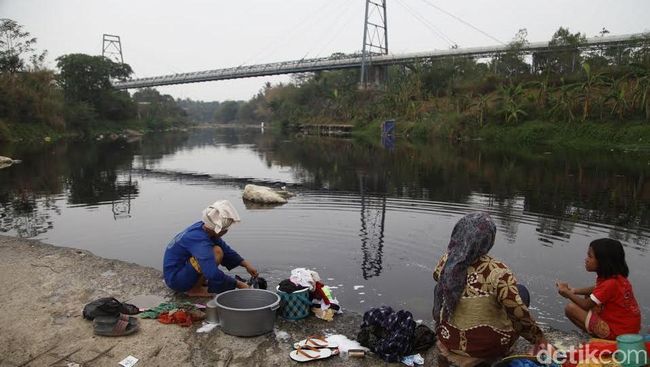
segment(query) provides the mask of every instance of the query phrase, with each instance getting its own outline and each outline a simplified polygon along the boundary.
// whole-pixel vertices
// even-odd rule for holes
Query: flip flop
[[[325,337],[318,335],[314,335],[306,337],[307,338],[298,342],[294,343],[294,348],[297,349],[300,347],[306,347],[304,346],[315,348],[329,348],[331,349],[338,348],[338,344],[333,342],[329,342]]]
[[[307,346],[304,347],[300,347],[290,353],[290,358],[295,361],[300,362],[307,362],[315,360],[328,358],[333,355],[332,349],[324,348],[320,349]]]
[[[105,336],[124,336],[133,334],[139,330],[139,324],[137,318],[129,317],[126,315],[121,314],[118,316],[106,316],[96,317],[93,322],[93,330],[96,335]]]
[[[138,321],[136,317],[131,317],[125,314],[120,314],[116,316],[97,316],[93,321],[93,323],[105,324],[109,324],[114,325],[118,320],[122,320],[127,321],[130,325],[134,326],[138,325]]]

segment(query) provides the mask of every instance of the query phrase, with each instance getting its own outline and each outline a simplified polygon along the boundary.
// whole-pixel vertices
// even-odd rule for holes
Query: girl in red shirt
[[[629,273],[622,244],[617,240],[602,238],[590,243],[585,263],[585,267],[588,272],[597,272],[596,286],[576,289],[563,282],[556,283],[559,294],[571,301],[565,306],[565,314],[574,324],[595,337],[606,339],[615,340],[618,335],[625,334],[637,334],[641,326],[641,320],[640,311],[630,283],[627,278]]]

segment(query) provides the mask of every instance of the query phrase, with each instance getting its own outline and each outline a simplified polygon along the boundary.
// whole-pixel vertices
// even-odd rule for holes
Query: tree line
[[[127,92],[113,89],[111,81],[128,79],[134,73],[128,64],[116,63],[105,57],[82,54],[68,54],[56,58],[57,71],[46,69],[43,64],[47,52],[38,53],[35,48],[37,39],[24,30],[15,20],[0,18],[0,140],[14,140],[29,139],[37,135],[67,135],[71,134],[90,136],[109,131],[118,131],[128,128],[157,130],[185,126],[189,123],[187,111],[169,95],[163,95],[151,88],[140,90],[131,95]]]
[[[521,49],[528,44],[526,29],[520,30],[509,45],[507,51],[490,58],[463,57],[423,60],[416,64],[387,67],[387,79],[383,86],[367,89],[358,89],[359,71],[353,69],[302,74],[294,77],[293,82],[273,86],[267,85],[252,100],[239,105],[239,110],[252,111],[254,120],[277,122],[287,129],[305,123],[330,123],[351,122],[362,128],[384,119],[393,118],[408,122],[409,134],[425,134],[435,129],[437,125],[452,122],[456,130],[479,129],[487,125],[513,126],[529,120],[556,122],[604,122],[650,121],[650,35],[640,37],[634,45],[616,45],[585,49],[586,35],[561,27],[552,35],[548,50],[528,54]],[[603,28],[601,37],[610,32]]]
[[[353,123],[360,130],[371,128],[384,119],[397,117],[402,134],[429,136],[441,131],[450,134],[481,130],[485,126],[517,126],[526,121],[546,121],[554,123],[650,121],[650,36],[640,37],[635,45],[615,45],[584,49],[585,34],[560,27],[552,37],[547,50],[529,54],[522,50],[528,43],[526,30],[522,29],[515,35],[506,52],[487,58],[462,57],[422,60],[418,63],[386,67],[386,79],[379,87],[359,88],[359,70],[354,69],[298,74],[289,83],[267,84],[250,100],[213,102],[178,100],[147,87],[132,94],[111,88],[111,81],[128,79],[133,72],[129,65],[114,62],[104,57],[79,54],[62,55],[56,59],[58,72],[42,67],[46,53],[35,51],[36,40],[17,23],[9,19],[0,19],[0,140],[28,135],[37,127],[53,134],[71,132],[91,136],[98,132],[132,127],[152,130],[186,126],[191,123],[247,123],[272,122],[288,130],[304,123]],[[603,28],[601,37],[609,32]]]

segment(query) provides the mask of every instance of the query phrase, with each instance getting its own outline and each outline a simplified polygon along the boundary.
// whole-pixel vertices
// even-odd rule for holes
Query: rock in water
[[[243,193],[243,199],[246,200],[258,203],[273,204],[282,204],[287,202],[286,197],[291,196],[285,191],[279,192],[269,187],[250,184],[245,186]]]
[[[1,156],[0,157],[0,169],[8,167],[12,165],[13,163],[13,159],[7,157]]]

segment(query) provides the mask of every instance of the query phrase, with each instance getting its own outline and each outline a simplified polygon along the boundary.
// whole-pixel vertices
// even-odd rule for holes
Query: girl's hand
[[[569,297],[567,296],[573,292],[573,290],[569,287],[568,283],[562,282],[556,282],[556,286],[559,294],[564,297]]]

